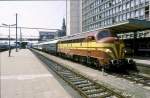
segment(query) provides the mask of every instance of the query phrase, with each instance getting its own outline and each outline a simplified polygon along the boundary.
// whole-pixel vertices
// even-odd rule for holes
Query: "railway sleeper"
[[[84,79],[80,78],[82,79],[76,79],[70,81],[72,82],[83,81],[85,81],[85,79]]]
[[[66,76],[68,75],[59,74],[65,78],[67,78],[67,79],[75,77],[76,76],[70,75]]]
[[[72,83],[75,85],[79,85],[83,84],[88,83],[88,80],[83,80],[85,81],[79,81]]]
[[[88,95],[89,98],[99,98],[97,97],[101,98],[105,98],[111,96],[112,94],[108,92],[102,92],[100,93],[99,93]]]
[[[77,76],[72,75],[68,75],[67,77],[67,75],[63,75],[64,77],[69,79],[70,80],[75,78]]]
[[[83,80],[83,78],[79,77],[75,77],[73,78],[69,78],[70,81],[74,82],[78,81]],[[84,79],[84,80],[85,80],[86,79]]]
[[[99,93],[106,91],[105,89],[99,88],[98,89],[94,89],[85,91],[86,94],[89,95]]]
[[[66,74],[67,75],[68,73],[68,75],[73,73],[69,72],[65,71],[67,70],[61,70],[57,73]],[[56,70],[56,69],[55,68],[55,70]]]
[[[83,88],[83,87],[95,85],[92,83],[87,83],[89,84],[84,84],[78,85],[79,88]]]
[[[73,76],[69,78],[70,80],[77,79],[81,79],[83,77],[77,76]]]
[[[85,91],[92,89],[98,89],[100,87],[93,85],[92,86],[88,86],[81,88],[84,92]]]
[[[60,72],[64,75],[75,75],[73,73],[69,72]]]

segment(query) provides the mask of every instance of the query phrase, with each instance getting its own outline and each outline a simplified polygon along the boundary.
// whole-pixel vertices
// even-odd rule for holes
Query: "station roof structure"
[[[117,33],[126,32],[131,32],[143,30],[150,29],[150,21],[145,20],[133,19],[129,19],[125,21],[124,21],[120,23],[119,23],[109,26],[104,27],[103,29],[108,29],[113,32]]]

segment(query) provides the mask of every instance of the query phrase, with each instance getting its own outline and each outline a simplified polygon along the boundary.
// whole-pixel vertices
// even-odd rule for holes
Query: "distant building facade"
[[[67,30],[67,35],[71,35],[76,33],[80,33],[81,31],[81,29],[82,25],[81,27],[82,20],[81,22],[82,17],[81,19],[82,12],[81,14],[82,9],[81,11],[82,6],[81,8],[82,2],[82,0],[67,0],[67,28],[66,32]]]
[[[82,31],[85,32],[98,29],[109,25],[110,26],[114,24],[120,23],[128,19],[133,18],[139,19],[142,20],[150,20],[150,0],[82,0]]]
[[[51,39],[54,39],[56,35],[56,32],[52,32],[44,31],[40,31],[39,34],[39,40],[40,42],[47,41]]]
[[[58,30],[57,33],[57,37],[59,37],[66,36],[66,32],[63,30]]]

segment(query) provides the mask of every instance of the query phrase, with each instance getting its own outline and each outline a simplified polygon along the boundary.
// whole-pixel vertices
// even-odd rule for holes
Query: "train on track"
[[[43,51],[60,56],[66,58],[79,62],[81,62],[89,65],[94,66],[101,69],[116,71],[132,70],[136,70],[136,65],[134,61],[130,58],[125,58],[125,54],[126,50],[125,51],[125,46],[122,40],[121,40],[114,34],[108,30],[106,29],[102,29],[104,30],[99,30],[91,32],[86,33],[82,33],[68,36],[63,37],[53,40],[46,42],[41,43],[33,45],[33,48]]]
[[[0,52],[5,51],[9,49],[9,46],[6,44],[0,43]]]

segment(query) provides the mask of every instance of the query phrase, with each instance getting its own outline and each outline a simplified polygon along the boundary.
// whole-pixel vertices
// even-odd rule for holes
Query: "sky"
[[[55,0],[57,1],[52,0],[50,1],[0,1],[0,26],[2,26],[2,24],[15,24],[15,15],[17,12],[18,16],[18,26],[29,27],[43,28],[56,29],[61,29],[62,23],[63,18],[66,18],[66,4],[65,0]],[[37,33],[44,30],[27,30],[23,29],[21,30],[23,37],[36,37],[40,34]],[[0,37],[8,36],[8,28],[4,28],[0,27]],[[15,37],[15,29],[12,28],[11,31],[11,37]],[[18,37],[19,35],[20,29],[19,31],[18,29]]]

